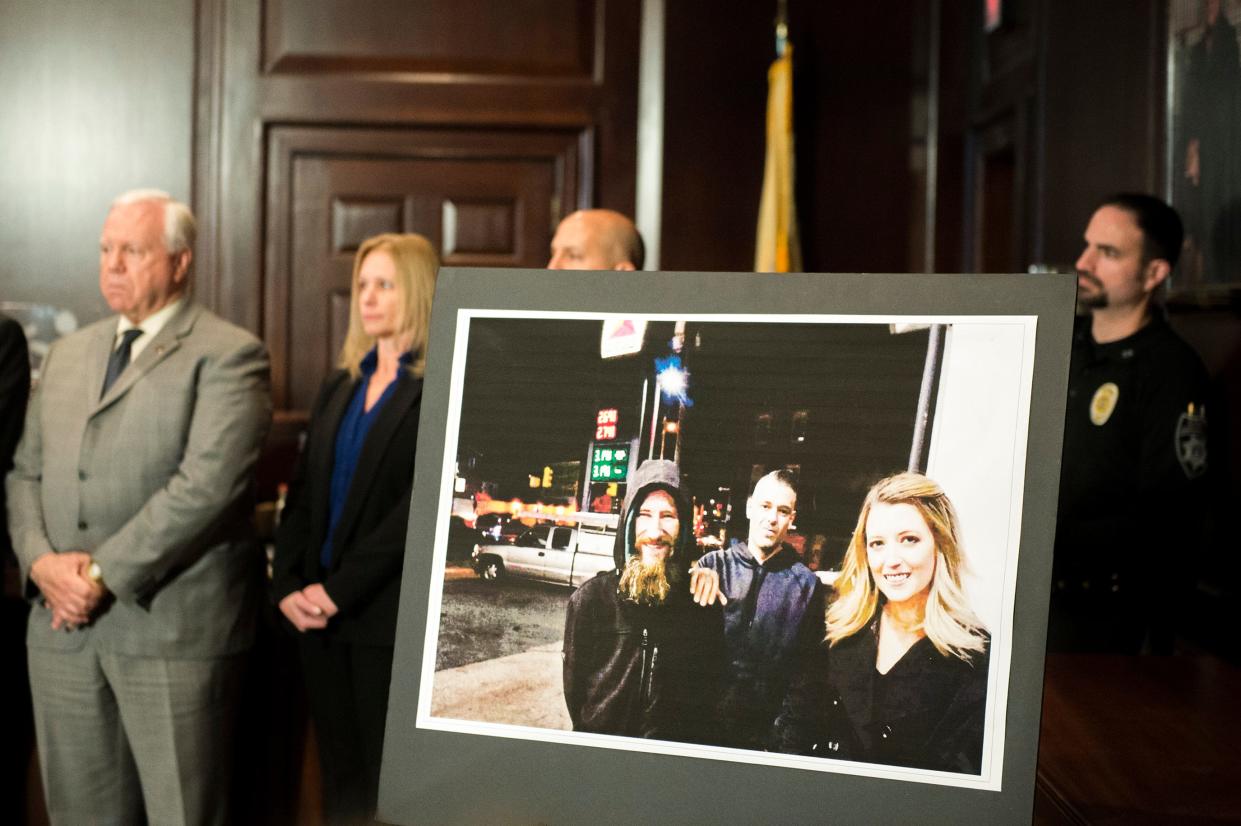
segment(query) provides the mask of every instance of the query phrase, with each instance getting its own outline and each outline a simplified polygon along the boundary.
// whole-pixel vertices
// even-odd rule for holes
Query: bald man
[[[559,225],[551,244],[551,256],[547,269],[562,270],[607,270],[628,271],[641,270],[644,262],[644,244],[633,222],[621,213],[605,209],[589,209],[574,212],[564,218]]]

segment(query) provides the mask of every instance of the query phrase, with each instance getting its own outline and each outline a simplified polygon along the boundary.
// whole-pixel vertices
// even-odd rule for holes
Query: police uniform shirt
[[[1206,407],[1208,376],[1199,356],[1157,315],[1138,332],[1120,341],[1098,344],[1091,337],[1089,317],[1079,319],[1075,329],[1066,418],[1055,563],[1055,590],[1099,588],[1113,593],[1133,584],[1160,552],[1175,554],[1175,526],[1186,524],[1198,484],[1207,470]]]

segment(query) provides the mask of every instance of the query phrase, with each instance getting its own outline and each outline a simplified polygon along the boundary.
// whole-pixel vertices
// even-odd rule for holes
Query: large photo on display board
[[[1030,489],[1033,457],[1059,438],[1058,427],[1037,420],[1039,380],[1065,369],[1073,290],[1055,279],[877,276],[636,275],[629,285],[607,278],[617,306],[590,309],[601,275],[506,274],[509,300],[497,302],[485,286],[489,272],[448,270],[437,294],[427,397],[440,392],[438,433],[420,443],[407,565],[416,586],[405,584],[385,754],[383,812],[400,822],[401,797],[451,754],[495,755],[484,799],[455,800],[442,812],[449,822],[497,811],[513,788],[514,823],[586,805],[578,784],[607,765],[662,767],[648,793],[690,806],[674,777],[762,772],[792,784],[898,783],[907,795],[983,794],[990,811],[1032,788],[1033,751],[1012,742],[1037,719],[1037,699],[1012,676],[1042,665],[1025,648],[1044,631],[1046,586],[1022,590],[1049,560],[1047,507],[1054,513],[1054,483]],[[644,552],[642,520],[656,501],[667,501],[670,525],[657,600],[623,585]],[[689,595],[694,567],[711,569],[732,597],[729,605],[697,606]],[[893,624],[917,603],[921,640],[892,657]],[[1023,601],[1043,610],[1033,629],[1020,627]],[[669,305],[656,312],[649,289],[655,278]],[[713,788],[704,816],[731,794]],[[556,766],[574,766],[568,785],[555,782]],[[765,526],[764,506],[788,511]],[[752,566],[767,536],[769,561]],[[908,300],[923,291],[922,312]],[[1063,317],[1048,312],[1058,298]]]

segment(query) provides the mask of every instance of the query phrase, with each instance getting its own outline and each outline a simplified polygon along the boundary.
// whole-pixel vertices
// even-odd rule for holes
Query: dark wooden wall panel
[[[1113,192],[1127,190],[1164,195],[1165,126],[1167,4],[1161,0],[1101,0],[1087,4],[1056,0],[1021,0],[1005,5],[1006,23],[997,33],[983,35],[976,3],[965,13],[945,0],[944,55],[965,55],[967,83],[945,83],[941,98],[945,144],[961,137],[965,160],[960,208],[948,197],[939,214],[940,262],[960,261],[967,270],[1022,269],[1033,263],[1071,268],[1082,250],[1082,234],[1097,201]],[[1241,293],[1204,305],[1193,296],[1173,295],[1167,304],[1172,323],[1202,355],[1214,382],[1215,399],[1207,407],[1212,426],[1213,537],[1195,574],[1200,587],[1187,613],[1169,619],[1199,644],[1238,657],[1235,606],[1241,594],[1222,571],[1231,548],[1226,532],[1241,491],[1241,345]],[[947,175],[940,185],[947,191],[957,191],[957,182]],[[952,77],[961,78],[961,65],[952,62]],[[953,245],[956,225],[966,228]]]
[[[354,0],[267,0],[263,5],[263,67],[268,72],[399,72],[516,77],[552,77],[591,83],[594,75],[596,4],[593,0],[424,0],[416,3],[359,3]]]
[[[745,271],[753,268],[754,238],[763,169],[767,67],[772,57],[771,20],[774,8],[758,3],[735,3],[726,16],[716,13],[718,5],[710,0],[677,0],[666,5],[666,52],[664,173],[661,239],[661,267],[671,270]],[[689,44],[707,44],[711,47],[700,49]]]
[[[332,198],[330,205],[330,224],[331,252],[338,254],[349,254],[355,252],[368,237],[383,233],[400,232],[404,224],[404,202],[401,198],[382,199],[371,196],[363,198],[345,195]]]
[[[272,354],[275,401],[288,423],[299,422],[312,402],[320,379],[335,361],[343,335],[354,253],[363,239],[381,232],[417,232],[430,238],[449,265],[540,267],[544,264],[558,205],[571,200],[578,174],[581,133],[565,130],[527,131],[354,129],[274,127],[269,138],[269,174],[284,183],[271,189],[267,210],[263,329]]]
[[[965,153],[965,202],[957,208],[947,199],[938,221],[950,232],[941,236],[940,259],[969,270],[1023,270],[1032,262],[1070,268],[1080,252],[1082,232],[1095,201],[1119,189],[1160,192],[1162,67],[1163,59],[1159,20],[1163,5],[1155,0],[1103,0],[1085,5],[1058,0],[1024,0],[1005,5],[1005,23],[999,30],[984,35],[978,5],[964,14],[958,4],[943,2],[946,17],[940,46],[949,70],[940,100],[945,147],[960,139]],[[957,184],[949,166],[941,166],[942,185],[949,193]],[[951,230],[959,223],[966,229],[958,241]],[[965,56],[965,71],[955,62]]]
[[[904,271],[909,265],[912,184],[910,177],[913,13],[921,6],[824,3],[817,0],[789,0],[790,36],[794,46],[794,114],[796,135],[797,197],[805,267],[812,271]],[[666,107],[661,264],[667,269],[746,271],[753,268],[755,233],[764,164],[767,70],[775,55],[772,22],[775,3],[734,3],[726,16],[710,0],[679,0],[667,4]]]
[[[806,269],[825,272],[904,272],[910,266],[910,228],[915,190],[910,171],[912,99],[916,87],[912,65],[914,18],[921,4],[827,3],[814,0],[790,4],[790,24],[797,47],[795,63],[805,59],[796,76],[799,182],[798,204]]]
[[[550,229],[558,215],[580,206],[601,205],[632,212],[635,187],[638,3],[554,0],[513,6],[465,2],[436,17],[431,13],[442,6],[377,0],[363,4],[274,2],[261,6],[241,0],[202,0],[200,70],[203,77],[199,124],[203,151],[198,164],[201,211],[208,216],[214,247],[204,251],[217,275],[221,306],[257,329],[261,312],[265,220],[261,212],[271,193],[284,185],[265,164],[273,129],[286,125],[363,126],[494,132],[533,130],[570,132],[577,136],[577,169],[567,176],[554,212],[543,216]],[[383,71],[357,64],[355,58],[372,54],[392,56],[393,31],[426,14],[425,23],[456,32],[442,42],[438,36],[432,62],[457,42],[459,71]],[[477,38],[500,38],[502,32],[526,51],[526,68],[512,64],[470,68]],[[276,60],[280,71],[265,72],[263,50],[276,42],[314,60]],[[410,70],[421,57],[409,40],[401,40],[403,52],[395,55]],[[489,28],[466,25],[485,8],[494,12]],[[349,18],[319,34],[324,19],[337,20],[339,14]],[[569,67],[555,76],[543,71],[554,64]],[[363,38],[384,32],[375,48]]]
[[[204,223],[199,258],[211,278],[211,294],[222,313],[260,332],[272,350],[277,422],[269,455],[283,456],[304,419],[317,385],[334,361],[344,327],[352,254],[363,237],[393,229],[425,233],[439,248],[446,264],[542,267],[554,226],[563,214],[583,206],[605,206],[633,213],[635,189],[639,4],[636,0],[446,0],[345,2],[341,0],[200,0],[199,7],[199,101],[196,205]],[[263,482],[288,476],[283,458]]]
[[[976,208],[972,235],[973,245],[970,254],[971,269],[982,272],[1001,273],[1023,270],[1026,252],[1023,246],[1026,227],[1023,212],[1020,207],[1024,181],[1022,164],[1028,151],[1028,144],[1022,137],[1027,98],[1023,98],[1003,110],[1003,115],[981,129],[975,129],[970,144],[973,164]]]
[[[934,101],[938,111],[938,175],[934,197],[933,231],[935,235],[934,272],[964,272],[966,210],[972,195],[966,191],[973,178],[967,171],[966,154],[970,81],[974,68],[970,44],[972,32],[969,23],[974,17],[972,4],[927,0],[939,3],[940,15],[938,49],[940,78]]]
[[[1071,266],[1082,249],[1082,234],[1095,202],[1115,191],[1129,190],[1160,193],[1163,143],[1161,131],[1164,57],[1157,33],[1159,13],[1166,3],[1149,0],[1100,0],[1083,4],[1047,1],[1046,76],[1045,187],[1040,206],[1044,234],[1043,257],[1050,263]],[[1117,36],[1099,38],[1098,32],[1115,32]]]
[[[512,261],[517,259],[515,228],[520,218],[518,211],[521,204],[516,198],[500,200],[446,198],[443,202],[441,233],[441,249],[444,256],[467,257],[498,257]]]

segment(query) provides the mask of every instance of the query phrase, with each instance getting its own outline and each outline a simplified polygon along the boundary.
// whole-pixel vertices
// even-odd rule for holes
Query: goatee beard
[[[1084,293],[1081,287],[1078,287],[1076,299],[1079,307],[1088,310],[1092,310],[1106,308],[1109,303],[1107,294],[1103,287],[1102,283],[1092,276],[1079,274],[1079,278],[1083,278],[1094,288],[1094,292]]]
[[[679,580],[679,570],[666,566],[666,561],[662,560],[648,565],[643,562],[640,552],[629,558],[621,574],[618,589],[623,599],[641,605],[660,605],[666,600],[675,582]]]

